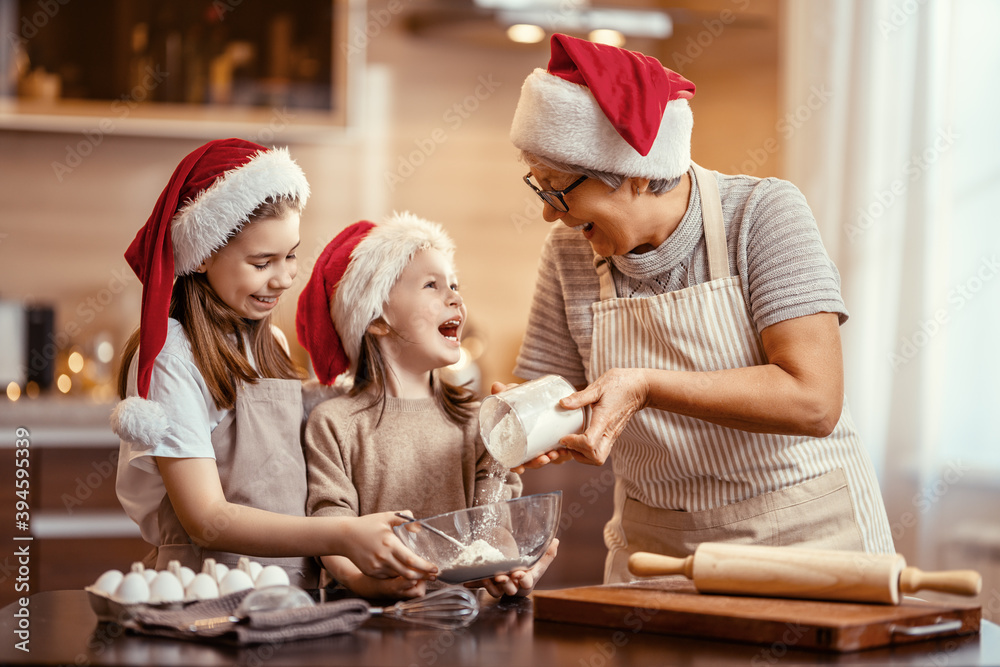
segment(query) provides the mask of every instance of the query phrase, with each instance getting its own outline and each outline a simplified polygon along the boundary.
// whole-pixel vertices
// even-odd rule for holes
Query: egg
[[[284,569],[276,565],[268,565],[262,569],[255,581],[256,588],[263,588],[268,586],[283,585],[290,585],[290,580],[288,574]]]
[[[219,591],[221,596],[240,591],[253,588],[254,584],[249,575],[245,572],[239,569],[230,569],[219,586]]]
[[[251,581],[255,581],[262,570],[263,566],[259,562],[253,561],[249,558],[243,555],[238,562],[238,568],[250,576]]]
[[[150,593],[149,585],[142,571],[132,571],[125,575],[122,580],[115,593],[115,599],[124,604],[130,604],[143,603],[149,601]]]
[[[215,575],[217,582],[221,584],[230,570],[228,566],[222,563],[216,563],[215,568]]]
[[[169,571],[158,572],[150,585],[150,591],[149,602],[153,603],[174,602],[184,600],[184,588],[177,576]]]
[[[172,573],[180,582],[183,588],[186,588],[194,578],[195,574],[193,570],[186,566],[182,566],[179,561],[173,560],[168,563],[168,571]]]
[[[124,578],[124,574],[118,570],[108,570],[101,575],[96,581],[93,586],[99,592],[109,597],[113,596]]]
[[[197,600],[214,599],[219,597],[219,590],[218,585],[214,577],[207,573],[203,572],[195,576],[185,590],[185,598],[191,600]]]

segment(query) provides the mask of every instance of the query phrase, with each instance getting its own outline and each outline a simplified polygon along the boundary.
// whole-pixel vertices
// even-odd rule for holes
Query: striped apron
[[[856,432],[845,401],[842,415],[833,433],[825,438],[752,433],[661,410],[645,409],[634,414],[611,451],[615,479],[614,512],[603,533],[608,550],[605,583],[630,581],[626,558],[635,551],[651,551],[676,556],[690,555],[700,542],[715,541],[894,553],[889,525],[873,467]],[[701,200],[710,274],[709,282],[647,298],[618,298],[607,259],[594,257],[601,288],[601,300],[593,305],[594,327],[588,383],[612,368],[655,368],[705,372],[767,364],[766,356],[744,300],[740,276],[731,275],[717,180],[712,173],[694,164]]]

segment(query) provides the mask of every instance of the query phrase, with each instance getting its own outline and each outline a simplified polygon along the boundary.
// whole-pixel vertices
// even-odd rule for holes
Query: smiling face
[[[570,210],[562,213],[545,203],[542,217],[549,222],[559,221],[567,226],[578,230],[591,244],[596,253],[605,257],[627,253],[647,242],[643,236],[641,227],[637,225],[633,208],[636,197],[633,180],[628,179],[615,191],[597,179],[591,177],[563,197]],[[569,187],[580,175],[558,171],[542,166],[531,166],[530,171],[542,189],[560,190]]]
[[[456,363],[460,357],[460,342],[467,315],[466,307],[459,293],[454,268],[446,255],[437,249],[429,248],[417,252],[402,272],[389,294],[382,318],[396,334],[390,334],[378,321],[368,329],[379,336],[379,343],[387,362],[399,373],[405,373],[414,377],[422,376],[435,369]]]
[[[244,319],[261,320],[275,308],[281,295],[290,287],[297,272],[296,250],[299,244],[299,213],[292,211],[281,217],[261,218],[247,224],[224,246],[203,262],[198,271],[205,274],[209,284],[222,301]]]
[[[689,183],[685,174],[682,180],[683,187],[678,187],[662,195],[654,195],[649,190],[650,179],[633,177],[625,179],[619,188],[613,189],[596,178],[588,178],[563,197],[570,211],[562,213],[546,203],[543,207],[542,217],[548,222],[559,222],[580,232],[590,243],[595,253],[605,257],[630,253],[642,253],[656,248],[672,233],[686,210]],[[531,174],[541,189],[561,190],[572,184],[581,174],[569,173],[539,165],[530,167]]]

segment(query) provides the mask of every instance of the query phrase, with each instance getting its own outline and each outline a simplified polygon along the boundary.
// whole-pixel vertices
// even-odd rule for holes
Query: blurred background
[[[311,182],[314,193],[301,222],[300,279],[276,310],[275,321],[293,340],[296,297],[322,247],[347,224],[405,209],[442,223],[456,240],[460,280],[470,316],[463,360],[452,372],[487,392],[491,381],[509,381],[526,320],[540,248],[548,229],[507,136],[522,80],[548,62],[548,36],[559,31],[648,53],[695,82],[693,158],[711,170],[789,179],[805,192],[841,277],[851,319],[842,327],[848,401],[879,474],[898,552],[923,569],[975,567],[986,577],[982,602],[986,618],[1000,619],[1000,439],[990,417],[1000,400],[1000,359],[995,342],[1000,323],[999,133],[995,120],[1000,52],[991,28],[1000,22],[1000,3],[983,0],[679,0],[675,1],[357,0],[87,0],[0,0],[0,388],[1,444],[2,544],[16,534],[15,428],[26,427],[31,441],[30,533],[34,536],[30,591],[86,586],[107,568],[123,569],[147,551],[113,496],[117,443],[107,426],[120,347],[137,324],[141,288],[122,256],[181,157],[209,139],[236,136],[267,145],[287,145]],[[610,515],[612,470],[570,464],[525,474],[526,493],[563,488],[562,548],[542,588],[600,583],[603,565],[602,525]],[[0,550],[0,605],[14,598],[17,570],[11,547]]]

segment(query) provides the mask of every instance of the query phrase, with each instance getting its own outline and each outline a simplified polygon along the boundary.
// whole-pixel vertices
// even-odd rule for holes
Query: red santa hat
[[[119,435],[133,442],[155,442],[157,428],[151,428],[150,423],[160,420],[152,406],[136,403],[147,397],[154,361],[165,343],[170,300],[175,276],[191,274],[214,252],[225,245],[231,236],[239,232],[257,207],[269,198],[289,197],[304,206],[311,191],[302,169],[291,159],[286,148],[268,148],[245,140],[230,138],[210,142],[194,150],[180,162],[158,199],[152,213],[125,253],[125,258],[143,285],[140,321],[140,343],[138,353],[137,398],[126,399],[116,409],[111,422]]]
[[[328,386],[344,371],[356,372],[361,340],[371,323],[381,316],[390,291],[409,262],[418,251],[431,248],[441,251],[451,262],[454,252],[454,244],[441,226],[406,212],[394,214],[378,226],[366,220],[358,222],[347,227],[327,245],[314,266],[309,280],[299,297],[296,319],[296,330],[299,342],[309,353],[317,378]]]
[[[672,179],[685,173],[690,165],[690,146],[693,118],[688,102],[695,92],[694,84],[679,74],[663,67],[658,60],[640,53],[558,34],[551,37],[551,56],[547,70],[537,69],[525,79],[512,124],[510,137],[515,146],[530,153],[568,164],[625,176],[655,179]]]

